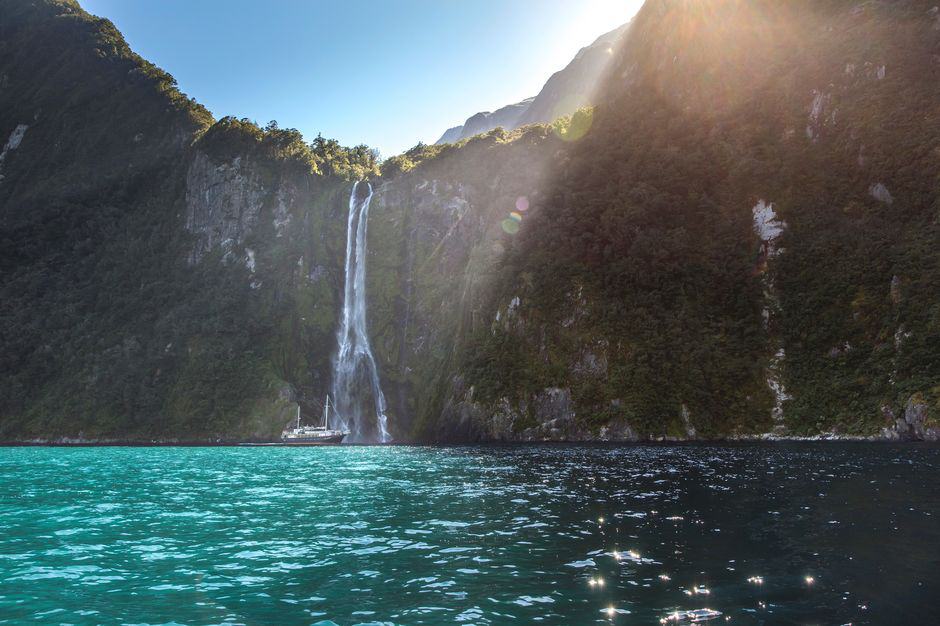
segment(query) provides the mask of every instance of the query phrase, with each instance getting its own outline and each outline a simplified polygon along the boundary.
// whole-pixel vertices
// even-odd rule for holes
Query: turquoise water
[[[655,624],[674,611],[708,607],[724,613],[712,624],[826,624],[929,623],[940,593],[940,448],[852,444],[780,444],[719,447],[267,448],[0,448],[0,623],[145,624]]]

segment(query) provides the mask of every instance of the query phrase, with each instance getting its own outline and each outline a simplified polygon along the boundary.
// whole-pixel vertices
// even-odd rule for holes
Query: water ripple
[[[102,448],[96,449],[0,448],[0,623],[205,624],[493,624],[538,622],[553,624],[672,623],[721,616],[739,624],[806,622],[867,624],[915,622],[940,594],[939,482],[940,449],[927,446],[845,445],[827,444],[658,447],[330,448]]]

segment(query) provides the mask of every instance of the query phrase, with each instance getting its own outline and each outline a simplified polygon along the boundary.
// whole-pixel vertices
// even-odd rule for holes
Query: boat
[[[285,431],[282,435],[281,442],[287,445],[315,445],[340,444],[350,433],[346,430],[329,429],[330,399],[328,394],[324,405],[323,426],[301,426],[300,406],[298,405],[295,427]]]

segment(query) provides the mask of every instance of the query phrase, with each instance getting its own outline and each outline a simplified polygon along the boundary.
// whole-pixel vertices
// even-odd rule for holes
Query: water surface
[[[940,451],[937,447],[826,443],[672,447],[290,448],[0,448],[0,623],[209,624],[655,624],[675,611],[707,607],[723,612],[712,624],[860,624],[933,622],[940,588]]]

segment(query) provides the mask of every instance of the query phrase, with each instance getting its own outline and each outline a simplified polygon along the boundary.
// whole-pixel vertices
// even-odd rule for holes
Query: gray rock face
[[[468,119],[462,127],[460,135],[461,139],[484,133],[499,127],[507,129],[514,129],[521,125],[520,121],[535,98],[530,98],[517,103],[503,107],[494,112],[488,112],[478,113]]]
[[[446,406],[440,423],[447,431],[439,433],[440,440],[519,442],[570,442],[574,441],[591,442],[632,442],[640,439],[628,423],[622,420],[614,420],[598,428],[588,427],[578,421],[569,388],[546,388],[516,405],[503,397],[492,406],[485,407],[474,399],[475,388],[463,389],[463,379],[458,377],[455,381],[455,397],[461,397],[459,401],[450,403]]]
[[[0,182],[4,178],[2,174],[3,165],[8,155],[19,147],[25,134],[28,129],[28,126],[24,124],[18,124],[12,132],[0,152]]]
[[[893,203],[893,197],[888,189],[884,184],[879,182],[870,186],[869,193],[873,198],[881,202],[889,205]]]
[[[259,177],[246,166],[240,156],[227,163],[214,163],[207,154],[201,152],[196,154],[188,170],[186,184],[186,229],[197,237],[189,257],[190,264],[198,263],[207,252],[224,242],[242,243],[245,237],[257,223],[263,205],[264,189]]]
[[[882,434],[885,439],[896,441],[924,441],[935,442],[940,441],[940,426],[936,426],[929,423],[929,407],[921,394],[914,394],[908,401],[905,407],[903,418],[898,418],[889,411],[887,415],[889,419],[893,419],[893,423],[883,430]]]
[[[455,143],[461,140],[464,127],[464,125],[458,125],[447,130],[444,133],[436,143],[438,144]]]

